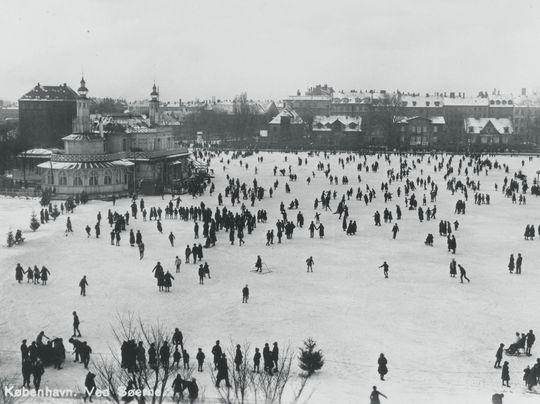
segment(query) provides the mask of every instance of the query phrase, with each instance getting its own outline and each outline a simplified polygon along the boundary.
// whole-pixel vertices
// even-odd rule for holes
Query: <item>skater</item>
[[[505,386],[505,381],[506,383],[506,387],[510,387],[509,384],[510,377],[509,372],[509,365],[508,361],[505,361],[503,365],[501,376],[502,381],[502,385]]]
[[[249,289],[247,283],[244,288],[242,290],[242,294],[243,298],[242,303],[248,303],[249,295]]]
[[[142,260],[144,256],[145,246],[143,242],[142,242],[138,244],[140,259],[141,260]]]
[[[37,358],[32,368],[33,380],[34,387],[36,392],[40,389],[41,378],[44,373],[44,367],[41,360]]]
[[[523,259],[521,253],[518,253],[518,258],[517,256],[516,262],[515,273],[517,274],[521,274],[521,270],[522,264]]]
[[[198,348],[198,352],[196,356],[196,357],[198,364],[198,372],[202,372],[203,370],[203,366],[205,358],[205,354],[202,352],[202,348]]]
[[[23,279],[23,276],[25,272],[20,263],[18,263],[15,269],[16,274],[15,277],[16,281],[20,284]]]
[[[233,387],[230,385],[228,371],[228,367],[227,360],[225,354],[222,354],[220,360],[219,358],[215,387],[219,388],[222,380],[225,380],[226,385],[227,389]]]
[[[505,343],[501,343],[496,353],[496,360],[494,366],[494,368],[501,368],[500,364],[503,356],[504,344]]]
[[[174,248],[174,243],[175,237],[173,233],[174,232],[170,232],[170,233],[168,237],[172,248],[173,246]]]
[[[387,360],[382,352],[378,360],[378,372],[380,376],[380,380],[384,381],[385,380],[384,377],[388,372],[387,365]]]
[[[198,271],[199,279],[199,284],[204,284],[204,280],[205,274],[203,265],[201,264],[199,267]]]
[[[373,390],[370,395],[370,404],[380,404],[380,401],[379,396],[381,396],[385,398],[389,398],[381,392],[378,391],[376,386],[373,386]]]
[[[85,390],[84,401],[85,403],[87,399],[87,397],[91,403],[92,401],[92,397],[94,394],[96,390],[95,378],[96,376],[93,372],[88,372],[85,379]]]
[[[379,268],[383,268],[383,272],[386,279],[387,278],[389,277],[388,273],[389,269],[389,266],[385,260],[383,263]]]
[[[176,255],[175,262],[176,273],[180,273],[181,261],[181,259],[177,256]]]
[[[236,367],[236,371],[240,372],[240,366],[242,365],[243,361],[243,355],[241,351],[241,346],[238,344],[237,343],[235,354],[234,362]]]
[[[460,279],[461,283],[463,283],[463,279],[466,279],[468,283],[470,283],[470,279],[466,276],[466,271],[464,267],[462,265],[458,264],[458,267],[460,271]]]
[[[79,329],[80,321],[76,311],[73,311],[73,333],[72,337],[81,337],[81,334]]]
[[[212,349],[211,352],[213,356],[213,361],[215,369],[216,370],[218,369],[218,365],[222,354],[222,350],[220,345],[220,341],[218,340],[217,339],[216,343]]]
[[[255,266],[256,270],[256,272],[261,272],[262,274],[262,260],[260,256],[258,254]]]
[[[277,372],[278,370],[278,364],[279,354],[278,343],[276,342],[274,342],[271,354],[271,364],[270,366],[272,371]]]
[[[183,350],[183,335],[181,331],[177,328],[176,327],[173,333],[172,340],[172,341],[175,345],[176,346],[180,345],[182,350]]]
[[[177,369],[179,367],[179,363],[181,358],[181,354],[178,349],[178,346],[176,346],[173,355],[173,363],[172,365],[174,368],[175,364]]]
[[[306,260],[307,268],[307,272],[313,272],[313,267],[314,261],[312,256],[311,256]]]
[[[82,279],[81,279],[79,283],[80,291],[80,295],[82,296],[86,296],[86,286],[88,286],[88,281],[87,283],[86,275],[84,275]]]
[[[396,239],[397,233],[399,232],[399,228],[397,224],[398,223],[395,223],[392,229],[393,237],[393,239]]]
[[[510,254],[509,263],[508,262],[508,267],[510,274],[514,274],[513,273],[515,267],[514,260],[514,255],[512,254]]]
[[[42,285],[46,286],[50,272],[45,266],[43,266],[40,272],[40,276],[42,281]]]
[[[452,259],[452,260],[450,264],[450,276],[454,278],[456,277],[457,273],[457,265],[455,259]]]
[[[253,372],[259,373],[260,371],[260,361],[261,355],[259,349],[260,348],[255,348],[255,353],[253,359],[254,366],[253,368]]]
[[[526,355],[531,356],[531,349],[535,341],[535,336],[533,332],[533,330],[529,330],[528,334],[526,336],[526,352],[525,350]],[[540,376],[540,364],[537,369],[538,374],[537,375],[539,378]]]

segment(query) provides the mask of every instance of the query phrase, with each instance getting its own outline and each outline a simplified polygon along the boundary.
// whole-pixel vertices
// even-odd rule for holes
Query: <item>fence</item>
[[[33,188],[18,189],[16,188],[0,188],[0,195],[4,196],[17,197],[40,197],[41,195],[41,190],[40,190]]]

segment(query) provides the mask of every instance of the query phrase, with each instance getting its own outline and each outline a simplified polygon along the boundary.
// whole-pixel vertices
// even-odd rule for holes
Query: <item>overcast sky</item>
[[[469,93],[497,88],[504,92],[517,92],[521,87],[540,88],[540,1],[456,0],[402,0],[398,1],[354,0],[192,0],[96,0],[92,1],[70,0],[0,0],[0,28],[2,32],[0,68],[0,98],[15,100],[38,83],[53,85],[65,82],[76,89],[83,70],[91,96],[107,96],[140,99],[148,97],[154,79],[160,88],[162,99],[169,100],[217,97],[227,99],[245,90],[251,98],[281,98],[318,83],[327,83],[337,89],[381,89],[413,91],[465,91]]]

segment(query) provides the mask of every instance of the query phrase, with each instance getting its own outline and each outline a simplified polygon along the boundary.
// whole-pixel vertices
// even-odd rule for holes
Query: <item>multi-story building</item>
[[[76,104],[77,114],[73,124],[73,133],[63,138],[64,148],[63,153],[53,153],[48,161],[39,164],[43,186],[54,190],[56,195],[64,196],[78,194],[84,191],[91,197],[100,197],[126,194],[130,192],[154,193],[161,192],[163,188],[172,186],[175,181],[191,176],[190,153],[178,145],[171,127],[159,125],[159,95],[154,84],[149,105],[149,117],[123,114],[101,116],[92,120],[89,113],[88,91],[82,79]]]
[[[513,138],[514,132],[510,118],[473,118],[469,117],[464,120],[464,132],[466,135],[470,146],[474,148],[493,147],[503,147],[509,144],[515,143]]]
[[[52,147],[60,146],[62,138],[72,132],[72,124],[77,112],[77,104],[78,94],[65,84],[57,86],[42,86],[39,82],[35,87],[19,99],[19,133],[21,138],[27,146]]]
[[[354,147],[362,144],[362,140],[361,136],[362,130],[362,118],[358,116],[354,117],[345,115],[331,115],[329,116],[315,116],[312,126],[312,143],[319,146],[326,146]]]
[[[295,144],[300,144],[304,142],[307,132],[307,128],[306,124],[300,115],[293,109],[286,107],[271,120],[268,125],[268,141],[272,143]]]
[[[428,148],[437,146],[444,137],[445,127],[445,121],[443,116],[432,116],[428,117],[420,116],[414,117],[396,117],[394,124],[395,124],[399,135],[401,145],[409,147],[413,147]]]

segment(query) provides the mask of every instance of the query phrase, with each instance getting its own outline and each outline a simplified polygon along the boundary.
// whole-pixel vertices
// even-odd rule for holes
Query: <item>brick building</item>
[[[77,101],[78,95],[75,91],[65,84],[57,86],[42,86],[39,82],[35,87],[19,99],[19,130],[20,136],[27,146],[44,147],[57,147],[62,145],[61,139],[72,132],[72,124],[77,112]]]

